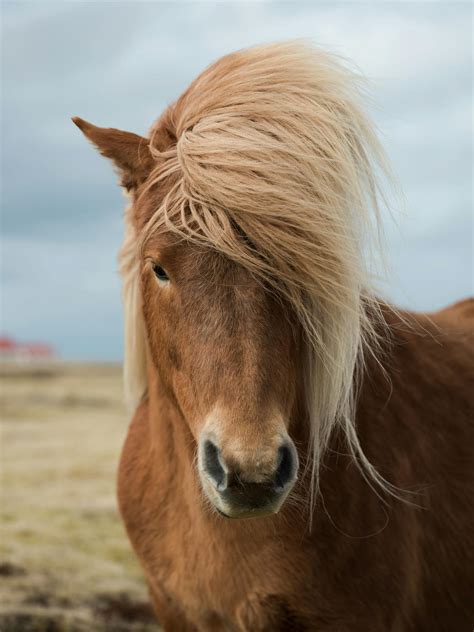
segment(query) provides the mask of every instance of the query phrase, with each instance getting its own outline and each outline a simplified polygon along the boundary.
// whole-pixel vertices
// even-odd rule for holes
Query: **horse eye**
[[[153,270],[155,275],[158,280],[162,282],[166,282],[170,280],[166,272],[163,267],[158,264],[154,264],[153,266]]]

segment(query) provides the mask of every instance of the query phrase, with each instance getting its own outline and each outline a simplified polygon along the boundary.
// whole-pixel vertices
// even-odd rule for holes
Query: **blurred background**
[[[2,199],[0,360],[3,445],[2,490],[3,505],[0,574],[4,580],[0,622],[1,630],[141,630],[150,627],[146,590],[115,511],[114,472],[128,421],[121,404],[122,317],[116,255],[122,236],[123,199],[110,164],[93,150],[69,119],[76,114],[98,125],[116,127],[144,134],[158,115],[208,63],[237,48],[284,39],[305,38],[352,61],[372,81],[373,117],[404,194],[404,204],[394,204],[395,222],[386,217],[388,275],[381,288],[385,296],[402,307],[430,311],[472,293],[472,101],[473,97],[472,4],[468,2],[73,2],[14,2],[2,2]]]

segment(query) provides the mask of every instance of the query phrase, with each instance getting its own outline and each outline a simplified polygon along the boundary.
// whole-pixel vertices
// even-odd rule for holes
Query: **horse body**
[[[383,356],[385,376],[374,361],[368,365],[358,406],[357,426],[366,454],[386,478],[401,489],[417,490],[410,505],[392,497],[385,507],[334,436],[323,470],[320,501],[315,510],[311,532],[304,507],[288,502],[276,516],[246,521],[226,521],[208,509],[195,476],[193,441],[185,422],[162,390],[158,374],[150,372],[150,397],[136,411],[123,452],[119,476],[119,502],[128,533],[146,574],[158,618],[168,630],[337,630],[343,632],[400,630],[469,631],[474,613],[471,600],[473,548],[468,539],[472,514],[472,409],[470,404],[474,366],[471,349],[472,301],[465,301],[430,317],[405,313],[401,319],[385,309],[391,340]]]
[[[471,630],[474,612],[468,591],[472,585],[472,533],[469,517],[472,506],[472,302],[465,302],[430,316],[398,312],[375,298],[364,253],[372,215],[377,221],[380,189],[376,176],[383,165],[381,149],[360,104],[359,79],[323,52],[291,44],[259,47],[227,56],[205,70],[151,128],[150,138],[74,120],[90,140],[117,165],[132,202],[126,212],[126,239],[119,258],[124,279],[125,327],[125,386],[135,413],[122,456],[119,477],[119,504],[129,535],[145,571],[157,615],[166,630],[216,630],[243,631],[309,630],[346,632]]]

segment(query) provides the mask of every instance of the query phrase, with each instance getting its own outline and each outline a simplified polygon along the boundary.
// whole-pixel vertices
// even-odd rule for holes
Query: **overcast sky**
[[[2,112],[2,332],[24,341],[38,340],[52,343],[64,358],[120,360],[122,353],[122,319],[116,253],[122,238],[123,199],[110,165],[93,150],[69,119],[76,114],[99,125],[117,127],[143,134],[167,104],[174,100],[198,72],[221,55],[252,44],[302,37],[351,59],[372,81],[372,91],[378,106],[373,116],[405,195],[405,213],[396,208],[398,227],[387,221],[389,275],[385,288],[386,296],[401,306],[422,310],[432,310],[472,293],[472,3],[336,3],[191,2],[187,3],[29,2],[3,3]]]

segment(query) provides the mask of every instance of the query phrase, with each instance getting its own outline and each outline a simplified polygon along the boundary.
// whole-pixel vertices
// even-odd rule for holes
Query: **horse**
[[[401,311],[379,297],[374,287],[370,252],[376,252],[386,169],[385,157],[365,107],[365,86],[360,76],[337,57],[306,44],[289,42],[254,47],[227,55],[203,71],[153,125],[147,137],[111,128],[100,128],[77,117],[72,120],[103,155],[113,161],[130,202],[125,214],[125,238],[119,257],[124,286],[125,328],[124,386],[133,416],[121,457],[118,476],[118,502],[127,533],[144,572],[157,618],[166,631],[199,631],[442,632],[471,630],[474,623],[473,583],[474,530],[471,523],[474,483],[472,472],[473,300],[466,300],[433,314]]]

